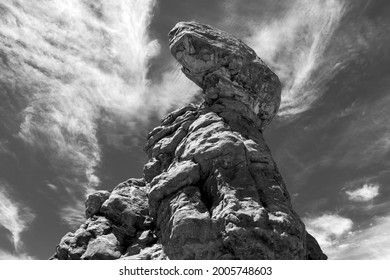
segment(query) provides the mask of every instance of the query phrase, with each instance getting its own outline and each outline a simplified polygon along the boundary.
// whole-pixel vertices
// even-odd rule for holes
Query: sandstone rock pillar
[[[189,105],[173,112],[163,119],[160,126],[149,133],[145,150],[150,158],[144,169],[144,178],[140,180],[132,179],[119,185],[109,194],[100,192],[87,200],[87,222],[74,234],[67,234],[58,247],[54,258],[67,259],[71,258],[92,259],[96,258],[155,259],[326,259],[315,239],[306,232],[304,224],[294,210],[285,184],[263,136],[263,131],[276,114],[280,104],[281,86],[278,78],[252,50],[240,40],[220,30],[194,22],[183,22],[177,24],[169,34],[170,49],[172,54],[182,66],[183,73],[203,90],[204,102],[199,105]],[[107,253],[102,247],[107,240]]]

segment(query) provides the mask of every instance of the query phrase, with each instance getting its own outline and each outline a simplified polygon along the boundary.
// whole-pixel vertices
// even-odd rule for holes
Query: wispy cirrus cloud
[[[60,211],[59,215],[60,215],[63,221],[70,225],[72,229],[76,230],[85,220],[84,216],[85,210],[85,206],[83,200],[74,200],[72,204],[64,206]]]
[[[356,172],[353,176],[345,179],[347,182],[336,183],[345,190],[351,191],[365,184],[376,183],[375,177],[382,172],[389,170],[390,148],[390,125],[388,121],[390,117],[390,99],[388,94],[390,90],[390,79],[385,76],[374,82],[375,88],[370,96],[366,94],[373,87],[365,88],[357,84],[353,91],[362,90],[361,95],[353,98],[354,101],[345,106],[341,106],[333,110],[328,110],[334,103],[328,105],[327,110],[316,114],[310,114],[309,118],[297,120],[297,128],[291,132],[290,136],[276,152],[276,156],[292,173],[288,174],[296,185],[301,185],[310,180],[316,181],[317,176],[321,176],[321,171],[331,167],[340,170],[345,169]],[[305,145],[310,145],[314,140],[318,144],[307,150]]]
[[[24,254],[23,249],[23,242],[21,238],[21,233],[27,230],[29,226],[34,219],[35,215],[29,207],[24,206],[18,202],[11,196],[7,190],[10,187],[4,182],[0,180],[0,225],[9,231],[9,241],[13,244],[14,250],[14,255],[16,256]],[[2,254],[0,249],[0,259]]]
[[[337,165],[342,167],[351,166],[356,166],[360,168],[366,167],[375,164],[386,166],[390,155],[390,125],[388,121],[390,114],[388,110],[390,103],[390,98],[387,93],[390,91],[389,81],[386,81],[386,85],[382,88],[378,87],[376,91],[384,92],[375,101],[365,102],[361,102],[352,109],[347,115],[352,120],[346,123],[345,129],[338,137],[337,145],[335,145],[332,152],[334,158],[338,158]]]
[[[260,13],[264,5],[268,7],[266,3],[262,5],[253,5],[253,8],[259,10],[259,15],[252,14],[249,20],[244,23],[250,34],[244,39],[270,67],[279,77],[282,83],[282,100],[279,115],[284,116],[295,115],[308,109],[314,101],[322,95],[325,89],[325,82],[331,79],[336,74],[335,67],[337,62],[334,58],[335,53],[325,53],[347,9],[344,1],[340,0],[324,1],[317,0],[313,1],[303,0],[299,0],[286,3],[275,3],[272,7],[275,11],[266,8],[270,15]],[[240,1],[228,1],[227,8],[230,13],[237,12]],[[231,26],[234,19],[230,16],[228,21]]]
[[[0,140],[0,153],[4,154],[9,153],[9,151],[6,146],[7,144],[7,142],[3,140]]]
[[[186,105],[188,103],[196,99],[196,95],[200,96],[201,89],[184,75],[181,70],[182,66],[177,63],[178,62],[174,62],[167,66],[168,70],[162,74],[162,78],[160,82],[151,85],[151,90],[156,93],[156,94],[151,97],[149,101],[151,102],[151,107],[156,109],[160,116],[161,116],[173,108]]]
[[[22,117],[18,136],[34,150],[38,150],[49,160],[51,171],[58,174],[52,184],[63,189],[68,198],[63,212],[69,214],[69,209],[83,201],[86,194],[98,186],[100,181],[95,171],[101,162],[101,141],[105,141],[110,145],[122,146],[124,130],[127,136],[136,139],[140,124],[145,127],[152,115],[163,115],[174,105],[186,102],[192,98],[194,87],[183,81],[179,74],[173,75],[163,74],[163,80],[154,84],[147,76],[151,58],[159,54],[159,45],[157,41],[150,38],[148,28],[156,0],[122,0],[113,2],[90,0],[48,1],[44,4],[31,1],[21,0],[14,1],[6,0],[1,3],[0,36],[0,48],[2,56],[0,83],[14,89],[15,84],[25,85],[23,91],[13,95],[5,94],[4,98],[19,98],[25,106],[15,109],[15,113]],[[68,221],[79,221],[84,213],[70,212],[77,215],[66,219]],[[109,138],[99,140],[99,132],[101,136],[109,134]],[[182,98],[177,98],[181,90]],[[173,69],[168,67],[167,74]]]
[[[306,111],[314,105],[326,92],[329,86],[329,82],[352,64],[368,66],[377,64],[378,59],[389,59],[387,47],[390,42],[389,29],[389,23],[387,18],[373,19],[364,15],[364,10],[371,4],[358,1],[339,0],[323,1],[296,0],[290,1],[247,1],[245,6],[239,0],[230,0],[225,2],[226,19],[220,25],[245,40],[271,68],[279,77],[282,83],[282,101],[278,116],[290,117]],[[353,73],[355,82],[359,82],[368,72],[364,71]]]

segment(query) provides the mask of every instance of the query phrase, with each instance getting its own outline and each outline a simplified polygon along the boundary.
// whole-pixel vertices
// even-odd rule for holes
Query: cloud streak
[[[352,61],[360,60],[360,54],[376,47],[369,44],[367,38],[371,38],[376,35],[374,24],[365,19],[360,19],[356,22],[348,22],[347,18],[350,11],[357,7],[361,8],[358,3],[342,0],[320,1],[298,0],[285,2],[263,1],[260,6],[258,1],[248,1],[248,8],[245,12],[240,1],[230,0],[224,5],[228,17],[222,24],[244,39],[271,68],[279,77],[282,83],[282,101],[278,116],[290,117],[306,111],[327,91],[327,83],[348,65]],[[354,27],[356,25],[363,28]]]
[[[0,225],[6,229],[10,232],[9,240],[12,242],[16,255],[23,254],[23,242],[21,239],[21,233],[27,230],[32,221],[34,220],[35,216],[29,208],[22,205],[14,200],[10,195],[6,188],[7,184],[0,181]]]
[[[332,78],[335,74],[333,60],[328,57],[334,55],[325,53],[346,9],[342,1],[335,0],[329,1],[312,1],[302,0],[292,2],[280,15],[257,24],[252,33],[246,40],[255,50],[278,75],[283,85],[282,94],[282,101],[279,116],[287,116],[297,114],[308,109],[312,103],[322,95],[325,89],[324,83]]]
[[[174,105],[184,103],[191,99],[196,89],[184,81],[177,72],[173,77],[168,74],[163,74],[163,80],[155,84],[147,77],[151,58],[159,54],[159,45],[157,41],[150,38],[148,31],[155,0],[113,1],[72,0],[68,1],[52,0],[44,4],[23,0],[12,1],[6,0],[1,3],[0,36],[0,48],[3,61],[2,72],[15,74],[0,76],[1,83],[9,85],[24,84],[25,90],[17,95],[26,105],[17,112],[22,118],[18,136],[33,149],[43,154],[50,163],[49,169],[58,175],[52,183],[66,191],[68,198],[63,212],[69,214],[69,209],[83,201],[85,195],[94,190],[100,183],[96,170],[101,161],[101,141],[106,141],[113,145],[122,146],[123,131],[127,131],[127,135],[136,139],[140,124],[144,126],[149,122],[151,115],[163,115]],[[110,132],[110,139],[99,139],[100,130]],[[66,221],[79,221],[83,213],[77,216],[75,211],[70,211],[76,215]],[[178,101],[178,94],[183,91],[188,94]],[[167,73],[171,71],[172,67],[168,67]],[[174,83],[174,89],[169,88]]]
[[[375,164],[380,164],[384,166],[388,166],[387,160],[390,150],[390,125],[388,121],[389,115],[388,107],[390,104],[390,98],[387,94],[389,90],[389,81],[384,89],[378,89],[382,96],[373,102],[367,102],[361,103],[353,108],[349,113],[347,117],[354,119],[348,122],[343,132],[339,137],[337,145],[335,145],[333,153],[335,158],[340,157],[337,163],[339,167],[354,166],[362,168]]]

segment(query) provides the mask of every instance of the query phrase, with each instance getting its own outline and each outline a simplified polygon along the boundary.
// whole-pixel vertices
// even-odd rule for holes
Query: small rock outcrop
[[[252,50],[240,40],[222,31],[203,24],[189,22],[177,24],[169,34],[171,53],[183,67],[184,74],[202,88],[205,101],[200,105],[189,105],[173,112],[163,119],[160,126],[149,133],[145,150],[150,160],[144,167],[144,177],[140,179],[130,179],[120,184],[110,192],[100,191],[89,196],[86,202],[86,222],[74,233],[68,233],[61,240],[52,259],[326,259],[315,239],[306,232],[304,224],[292,207],[287,189],[263,137],[262,132],[276,114],[280,103],[281,86],[278,78]]]

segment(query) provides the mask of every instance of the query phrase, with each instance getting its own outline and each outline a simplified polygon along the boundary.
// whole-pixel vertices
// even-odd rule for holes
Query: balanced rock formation
[[[99,191],[86,199],[86,222],[74,233],[66,234],[57,247],[53,259],[326,259],[315,239],[306,232],[304,224],[292,207],[288,191],[262,135],[262,131],[271,121],[277,112],[280,102],[281,87],[278,78],[252,50],[240,40],[222,31],[203,24],[190,22],[177,24],[169,34],[171,52],[183,67],[184,74],[202,88],[205,101],[200,105],[190,105],[172,112],[162,120],[161,125],[149,133],[145,150],[150,159],[144,168],[144,179],[130,179],[114,188],[111,192]]]

